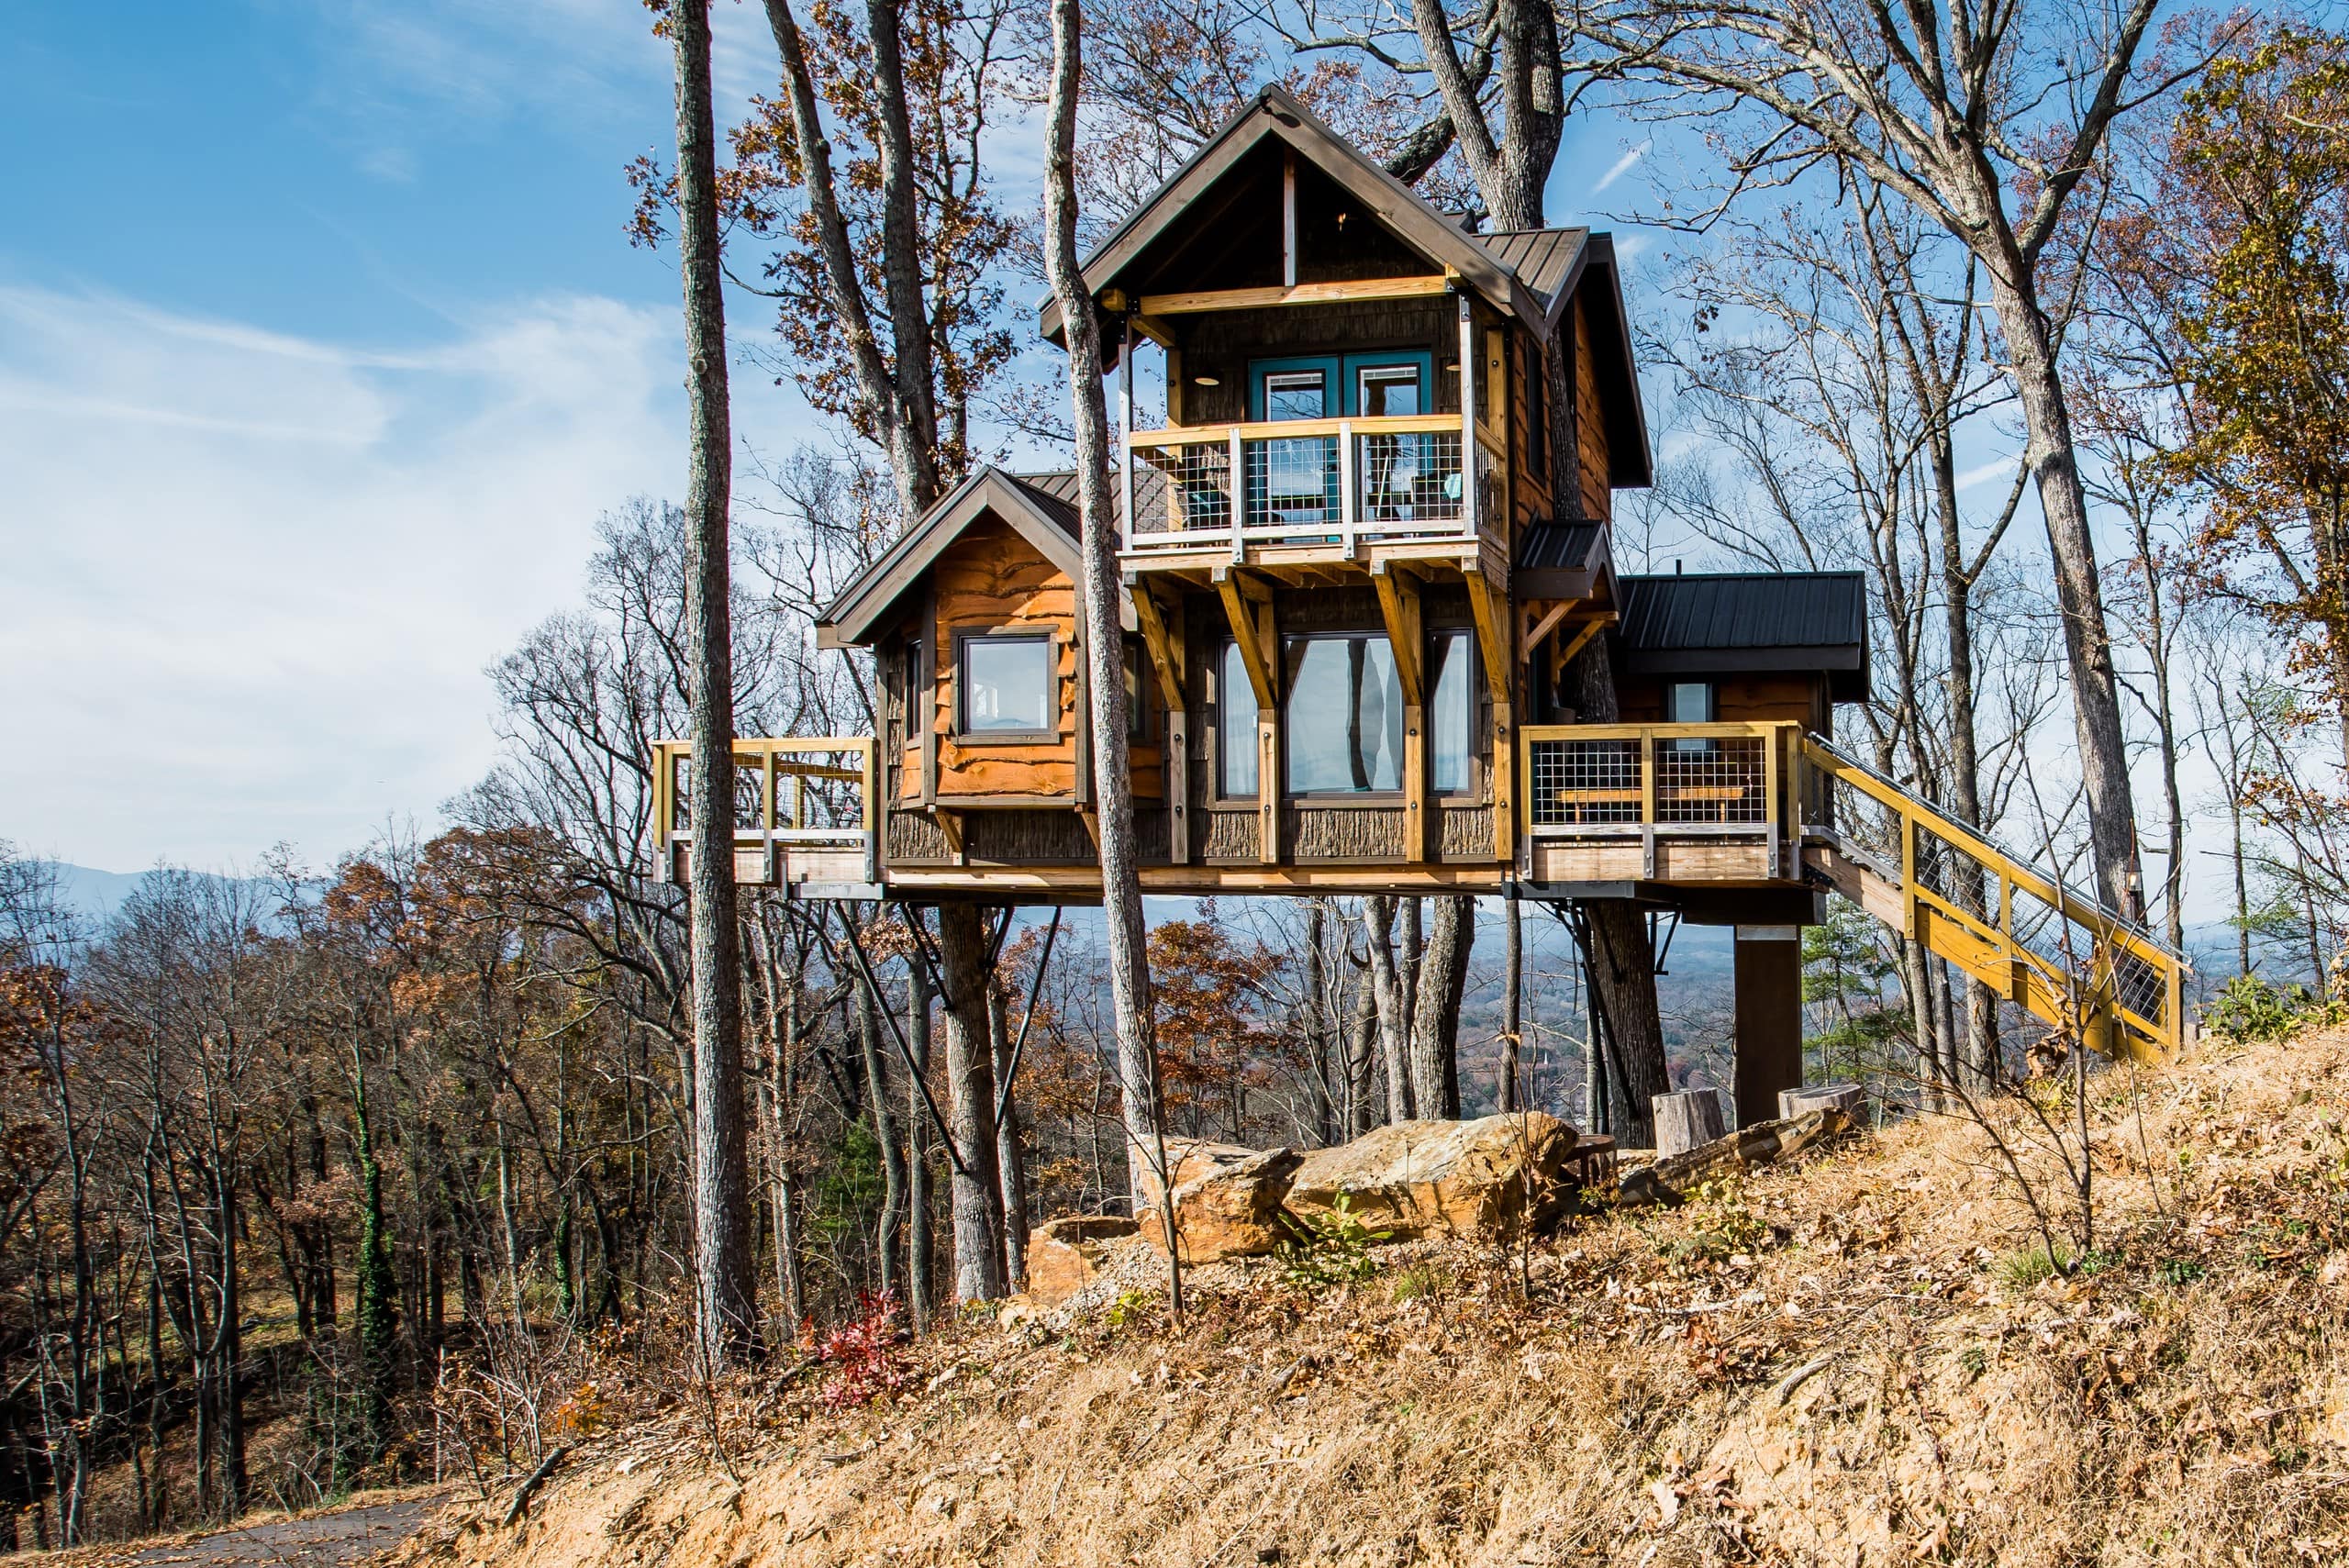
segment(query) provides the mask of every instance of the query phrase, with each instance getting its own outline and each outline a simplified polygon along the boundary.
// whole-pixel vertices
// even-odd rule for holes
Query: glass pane
[[[1415,417],[1422,413],[1419,372],[1415,365],[1364,367],[1358,372],[1359,408],[1363,417]]]
[[[1470,787],[1469,762],[1474,738],[1470,680],[1472,663],[1470,644],[1466,633],[1440,634],[1431,640],[1432,694],[1429,717],[1433,789],[1440,793],[1462,792]]]
[[[1271,420],[1319,419],[1327,415],[1326,378],[1320,371],[1268,373],[1264,381],[1265,418]]]
[[[1287,643],[1287,785],[1300,794],[1399,790],[1403,712],[1400,688],[1390,648],[1384,637],[1296,639]]]
[[[1218,751],[1220,794],[1241,796],[1256,795],[1259,786],[1255,728],[1258,711],[1241,651],[1235,642],[1225,645],[1218,685]]]
[[[1709,720],[1709,688],[1706,683],[1675,683],[1671,688],[1671,722],[1687,724],[1706,723]]]
[[[1056,710],[1052,689],[1051,646],[1047,638],[973,638],[963,643],[963,728],[968,732],[1041,732],[1055,728]]]

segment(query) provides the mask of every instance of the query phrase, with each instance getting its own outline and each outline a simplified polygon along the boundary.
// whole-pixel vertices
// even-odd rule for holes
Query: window
[[[1711,684],[1704,682],[1675,682],[1669,685],[1666,692],[1667,721],[1675,724],[1706,724],[1714,720],[1714,692]],[[1673,749],[1679,752],[1703,752],[1711,749],[1716,742],[1701,738],[1683,738],[1673,740]]]
[[[1430,702],[1428,720],[1432,789],[1439,794],[1464,793],[1471,787],[1470,760],[1475,749],[1475,706],[1472,695],[1473,656],[1470,634],[1465,631],[1434,633],[1430,639]]]
[[[1415,417],[1424,412],[1421,404],[1420,373],[1417,364],[1359,365],[1356,370],[1356,413],[1364,417]]]
[[[1140,740],[1146,735],[1145,699],[1147,688],[1144,678],[1145,654],[1140,642],[1129,639],[1124,644],[1124,681],[1129,718],[1128,734],[1130,740]]]
[[[1320,370],[1268,372],[1263,376],[1263,418],[1273,421],[1284,421],[1324,418],[1328,415],[1327,373]]]
[[[1386,638],[1376,633],[1291,638],[1286,645],[1286,788],[1296,794],[1332,794],[1400,791],[1404,715],[1399,678]]]
[[[1257,706],[1239,645],[1228,642],[1225,646],[1217,676],[1217,766],[1219,793],[1225,796],[1252,796],[1259,791],[1256,738]]]
[[[966,635],[959,643],[960,696],[958,732],[966,738],[993,740],[1057,739],[1058,711],[1053,639],[1048,635]]]

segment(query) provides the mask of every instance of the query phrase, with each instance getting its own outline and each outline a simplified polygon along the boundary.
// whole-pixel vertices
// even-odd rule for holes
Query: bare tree
[[[679,232],[690,391],[689,475],[686,511],[687,644],[692,674],[690,914],[693,986],[694,1175],[698,1340],[705,1364],[714,1372],[757,1354],[760,1344],[755,1281],[750,1256],[750,1196],[742,1072],[740,939],[734,874],[734,729],[729,534],[731,450],[707,0],[679,0],[667,13],[675,48]]]
[[[1066,327],[1082,534],[1081,618],[1110,985],[1119,1044],[1119,1077],[1130,1173],[1138,1194],[1146,1169],[1162,1195],[1168,1192],[1153,1007],[1135,840],[1116,554],[1116,517],[1109,483],[1109,434],[1102,382],[1103,347],[1097,308],[1085,286],[1077,250],[1076,121],[1083,71],[1078,0],[1053,0],[1045,200],[1046,268]],[[1181,1276],[1173,1202],[1161,1198],[1176,1312],[1181,1310]]]
[[[1894,193],[1966,247],[1984,269],[2026,433],[2026,462],[2035,477],[2054,572],[2097,874],[2105,902],[2127,913],[2138,908],[2139,858],[2120,692],[2059,353],[2068,302],[2045,293],[2047,253],[2115,118],[2180,79],[2142,58],[2158,0],[2130,0],[2119,9],[2082,11],[2012,0],[1982,7],[1874,7],[1842,0],[1763,10],[1712,0],[1598,0],[1562,12],[1563,26],[1589,50],[1576,68],[1652,89],[1642,106],[1652,114],[1707,117],[1723,139],[1731,185],[1723,201],[1757,183],[1787,182],[1822,162]]]

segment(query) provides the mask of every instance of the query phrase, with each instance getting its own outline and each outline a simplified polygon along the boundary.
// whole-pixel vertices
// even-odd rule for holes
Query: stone
[[[1193,1168],[1200,1173],[1176,1184],[1173,1193],[1175,1238],[1185,1264],[1202,1264],[1228,1258],[1266,1255],[1300,1234],[1283,1205],[1300,1156],[1294,1149],[1284,1148],[1263,1151],[1244,1151],[1248,1157],[1233,1162],[1207,1158],[1195,1167],[1188,1159],[1174,1167],[1178,1173]],[[1165,1252],[1165,1229],[1155,1207],[1138,1217],[1141,1235],[1158,1251]]]
[[[1574,1179],[1577,1138],[1575,1129],[1542,1112],[1464,1121],[1418,1120],[1390,1124],[1348,1144],[1305,1154],[1289,1182],[1286,1203],[1290,1213],[1310,1222],[1331,1223],[1341,1210],[1375,1235],[1399,1241],[1432,1236],[1504,1238],[1516,1235],[1526,1218],[1528,1175],[1531,1185],[1531,1222],[1536,1232],[1546,1229],[1571,1209],[1579,1186]]]
[[[1027,1273],[1023,1295],[1038,1307],[1050,1307],[1068,1299],[1097,1277],[1100,1271],[1098,1253],[1104,1244],[1134,1235],[1136,1221],[1122,1216],[1078,1216],[1058,1218],[1032,1230],[1026,1254]]]
[[[1165,1140],[1165,1151],[1174,1184],[1177,1187],[1257,1157],[1264,1151],[1204,1140],[1170,1138]],[[1144,1208],[1155,1207],[1160,1194],[1155,1173],[1145,1165],[1137,1183]]]

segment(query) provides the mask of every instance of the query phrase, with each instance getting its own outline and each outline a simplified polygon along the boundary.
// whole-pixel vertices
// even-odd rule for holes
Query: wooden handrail
[[[779,777],[813,778],[858,783],[861,809],[860,831],[871,841],[878,833],[878,747],[870,736],[838,737],[737,737],[731,749],[735,765],[754,764],[765,770],[760,821],[746,826],[738,823],[737,833],[761,839],[771,833],[803,830],[776,822],[777,795],[773,782]],[[662,739],[652,744],[653,825],[656,844],[665,849],[682,831],[674,828],[674,780],[675,761],[690,757],[691,741]],[[860,760],[854,767],[784,761],[788,756],[852,753]]]
[[[1243,440],[1333,437],[1351,431],[1354,436],[1374,435],[1425,434],[1458,436],[1462,426],[1458,415],[1335,417],[1275,421],[1255,421],[1176,427],[1131,432],[1127,439],[1131,448],[1220,444],[1235,437]]]

